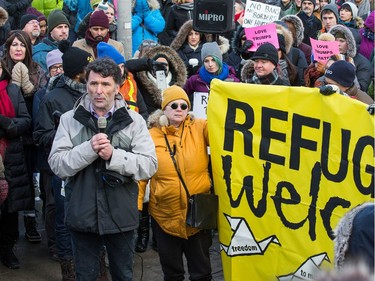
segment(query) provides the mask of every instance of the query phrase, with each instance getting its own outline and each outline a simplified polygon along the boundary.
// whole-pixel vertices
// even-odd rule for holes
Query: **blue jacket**
[[[73,28],[76,33],[81,22],[85,17],[88,13],[92,12],[92,8],[90,4],[90,1],[84,0],[63,0],[64,4],[63,11],[66,13],[72,28]]]
[[[33,54],[32,59],[40,65],[46,73],[48,73],[48,69],[46,63],[46,57],[48,53],[49,52],[53,50],[58,48],[57,43],[58,42],[54,42],[47,38],[44,38],[40,43],[34,46],[33,47]]]
[[[158,43],[158,39],[157,35],[164,30],[165,25],[165,21],[159,9],[160,6],[157,0],[137,0],[133,8],[132,25],[132,54],[134,55],[135,51],[137,51],[139,46],[143,40],[152,40]]]

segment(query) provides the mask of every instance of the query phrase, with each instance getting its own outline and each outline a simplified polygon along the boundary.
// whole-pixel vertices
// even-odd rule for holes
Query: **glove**
[[[13,15],[17,10],[17,8],[16,4],[12,4],[8,6],[7,9],[9,15]]]
[[[167,72],[166,65],[166,64],[162,62],[160,62],[153,60],[152,65],[152,71],[155,75],[156,71],[160,71],[160,70],[164,71],[165,75],[167,75],[166,70]]]
[[[30,82],[29,78],[28,69],[22,62],[17,62],[14,66],[12,70],[12,79],[13,83],[21,87],[22,90],[24,94],[24,96],[32,96],[30,95],[34,89],[34,85]]]
[[[375,107],[375,103],[371,104],[367,107],[367,111],[371,114],[369,115],[374,115]]]
[[[334,93],[344,94],[343,93],[338,87],[339,86],[333,85],[325,85],[318,88],[320,89],[320,93],[324,95],[330,95]]]
[[[253,41],[251,40],[246,40],[243,45],[239,48],[239,52],[242,54],[248,52],[248,49],[252,47],[253,45]]]
[[[5,116],[0,114],[0,127],[4,129],[4,130],[8,130],[12,124],[13,122],[11,118]]]

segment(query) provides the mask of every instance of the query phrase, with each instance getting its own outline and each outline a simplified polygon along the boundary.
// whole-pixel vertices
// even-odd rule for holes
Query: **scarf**
[[[66,85],[73,90],[74,90],[83,94],[87,93],[86,92],[86,84],[83,84],[75,81],[66,76],[63,77]]]
[[[301,17],[301,18],[304,24],[305,22],[307,26],[311,28],[313,27],[313,16],[308,17],[306,13],[302,12],[300,13]]]
[[[166,82],[167,86],[171,86],[174,85],[175,81],[171,79],[173,78],[171,72],[168,72],[168,73],[165,78],[166,78]],[[148,71],[147,70],[146,74],[149,79],[156,85],[158,84],[156,77],[150,72]]]
[[[284,11],[288,10],[292,5],[293,3],[293,1],[291,1],[286,5],[284,5],[281,1],[280,6],[281,10]]]
[[[354,20],[348,21],[350,22],[345,22],[341,20],[339,20],[338,23],[339,24],[343,25],[349,28],[356,28],[356,24]]]
[[[199,73],[201,79],[209,85],[210,84],[212,79],[216,78],[223,81],[228,77],[229,73],[229,68],[227,64],[223,62],[222,65],[222,71],[219,75],[215,75],[211,73],[208,72],[204,66],[200,68]]]
[[[310,64],[310,65],[306,70],[304,74],[305,86],[308,87],[314,87],[315,82],[316,82],[319,77],[323,76],[324,73],[320,72],[317,67],[316,68],[314,64]]]
[[[271,73],[265,76],[261,77],[259,77],[254,71],[254,74],[252,78],[250,79],[250,83],[254,84],[273,85],[275,84],[279,77],[276,67]]]
[[[15,117],[15,110],[10,98],[7,92],[8,81],[3,79],[0,83],[0,114],[6,117],[13,118]],[[4,160],[5,157],[5,149],[6,151],[7,143],[6,138],[1,138],[0,141],[0,154]]]
[[[105,42],[107,43],[110,37],[109,31],[107,34],[103,39],[102,41],[99,41],[92,37],[92,35],[89,29],[87,29],[85,35],[85,40],[87,44],[93,48],[94,53],[94,57],[97,58],[97,45],[101,42]]]
[[[244,15],[245,10],[242,11],[234,15],[234,22],[237,22],[240,17]]]
[[[372,31],[367,27],[366,26],[363,30],[362,35],[363,36],[371,41],[374,41],[374,32]]]

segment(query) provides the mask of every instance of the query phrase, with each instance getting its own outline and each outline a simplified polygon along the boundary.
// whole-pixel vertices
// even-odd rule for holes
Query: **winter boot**
[[[37,226],[36,217],[34,216],[24,215],[24,221],[25,231],[25,236],[28,240],[29,242],[33,243],[37,243],[41,242],[41,236],[37,230]]]
[[[140,219],[138,231],[138,235],[136,243],[135,251],[139,253],[141,252],[145,252],[146,251],[149,239],[150,219],[150,217],[148,211],[148,203],[144,204]]]
[[[75,269],[74,262],[73,258],[63,258],[65,259],[60,259],[60,263],[62,276],[62,281],[75,281]]]
[[[17,258],[14,253],[12,245],[5,245],[7,246],[2,246],[0,249],[0,255],[1,261],[4,265],[10,269],[18,269],[20,266],[19,260]]]

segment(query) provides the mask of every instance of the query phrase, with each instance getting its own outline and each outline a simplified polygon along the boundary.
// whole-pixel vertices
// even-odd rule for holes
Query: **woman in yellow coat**
[[[174,154],[178,168],[191,195],[199,193],[209,193],[211,184],[208,168],[209,159],[207,150],[208,144],[208,134],[207,121],[202,119],[194,119],[187,113],[191,106],[187,94],[181,87],[171,86],[163,92],[162,110],[155,111],[149,118],[150,133],[155,144],[158,161],[158,169],[156,173],[150,180],[150,194],[149,209],[152,219],[154,233],[158,247],[159,256],[165,280],[171,280],[175,281],[184,280],[183,254],[187,260],[190,280],[212,280],[209,250],[212,243],[211,231],[205,231],[186,226],[187,200],[186,192],[179,178],[170,154]],[[141,209],[147,181],[140,181],[139,208]]]

